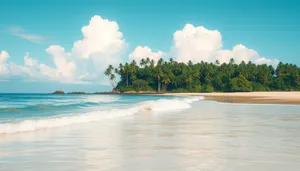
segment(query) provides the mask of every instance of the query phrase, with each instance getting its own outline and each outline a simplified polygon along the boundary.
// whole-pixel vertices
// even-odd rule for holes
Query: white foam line
[[[190,103],[204,99],[201,97],[187,97],[189,98],[166,99],[155,100],[151,101],[147,101],[139,103],[127,108],[123,109],[114,109],[99,111],[94,111],[79,115],[72,115],[68,116],[54,117],[42,119],[36,119],[26,120],[16,123],[8,123],[0,124],[0,134],[9,134],[13,133],[33,131],[43,129],[59,127],[75,124],[102,120],[128,116],[136,114],[142,111],[160,111],[180,110],[190,108]]]

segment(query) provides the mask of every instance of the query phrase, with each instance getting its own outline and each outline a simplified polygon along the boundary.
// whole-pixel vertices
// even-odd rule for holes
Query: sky
[[[108,64],[117,65],[121,62],[126,62],[134,59],[138,61],[142,58],[149,57],[154,60],[172,58],[180,62],[186,62],[190,60],[197,62],[203,61],[212,62],[216,60],[227,63],[231,57],[238,63],[242,61],[250,61],[260,64],[266,63],[275,67],[279,61],[286,63],[292,63],[300,66],[300,58],[299,54],[300,44],[300,2],[293,0],[264,1],[258,0],[179,0],[175,1],[167,0],[146,0],[142,1],[132,0],[46,0],[42,1],[38,0],[0,0],[0,93],[46,93],[61,89],[68,91],[82,91],[91,92],[112,90],[108,80],[103,73]]]

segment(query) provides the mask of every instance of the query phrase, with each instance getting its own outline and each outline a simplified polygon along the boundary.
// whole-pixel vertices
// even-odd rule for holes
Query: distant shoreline
[[[247,92],[227,93],[166,93],[162,95],[181,96],[202,96],[207,100],[212,100],[220,102],[235,103],[244,103],[265,104],[295,104],[300,105],[300,91],[295,91],[297,92]]]
[[[117,92],[97,92],[93,93],[77,92],[61,93],[63,92],[57,93],[51,93],[53,94],[64,95],[62,94],[85,95],[151,95],[174,96],[202,96],[207,100],[213,100],[218,102],[237,103],[244,103],[265,104],[295,104],[300,105],[300,91],[288,92],[280,92],[276,91],[272,92],[224,92],[202,93],[174,93],[162,92],[160,93],[152,91],[150,92],[140,91],[142,92],[132,92],[134,91],[126,92],[121,92],[115,91]]]
[[[61,90],[58,90],[52,93],[48,93],[48,94],[65,95],[73,95],[71,94],[76,95],[149,95],[153,94],[155,95],[166,94],[163,92],[147,91],[142,91],[136,92],[132,91],[126,92],[113,91],[109,92],[96,92],[92,93],[80,92],[67,92],[67,93]]]

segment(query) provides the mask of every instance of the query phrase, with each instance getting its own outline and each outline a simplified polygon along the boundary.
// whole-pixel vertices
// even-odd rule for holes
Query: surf
[[[140,113],[144,111],[151,112],[162,112],[187,109],[191,107],[191,103],[198,101],[203,99],[203,97],[189,97],[185,98],[163,99],[145,101],[123,107],[103,110],[96,110],[91,112],[87,112],[82,114],[71,114],[60,116],[49,117],[36,119],[29,119],[21,121],[14,123],[0,123],[0,134],[8,134],[24,132],[40,130],[66,126],[76,124],[91,122],[99,121],[109,119],[124,117],[134,115]]]

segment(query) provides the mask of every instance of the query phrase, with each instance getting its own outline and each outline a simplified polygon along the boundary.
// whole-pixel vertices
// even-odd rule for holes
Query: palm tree
[[[164,59],[160,58],[157,63],[157,65],[162,65],[163,64],[163,60]]]
[[[270,65],[258,65],[249,61],[248,63],[242,62],[238,64],[232,58],[230,61],[222,64],[217,60],[213,63],[202,62],[193,64],[190,60],[190,63],[176,62],[172,58],[167,61],[163,61],[163,59],[159,59],[158,61],[150,60],[150,58],[142,59],[141,60],[138,66],[134,60],[129,63],[121,64],[116,68],[109,65],[104,73],[109,79],[114,88],[116,85],[116,73],[121,77],[120,82],[117,87],[118,88],[122,89],[124,85],[129,86],[134,80],[139,80],[147,82],[149,87],[154,88],[159,92],[169,90],[181,89],[189,91],[202,91],[201,87],[206,91],[210,91],[211,89],[219,91],[234,91],[232,87],[237,80],[242,80],[236,78],[243,76],[245,81],[248,81],[247,85],[250,91],[252,86],[254,91],[277,90],[300,90],[300,68],[295,65],[279,63],[276,70]],[[132,88],[137,88],[134,84]]]
[[[149,63],[150,65],[150,61],[151,61],[149,57],[147,57],[145,62],[147,67],[148,65]]]
[[[113,73],[114,68],[113,67],[112,65],[109,65],[107,69],[105,71],[105,75],[109,77],[110,84],[111,84],[114,90],[115,87],[115,83],[116,85],[115,78],[116,78],[114,74]]]
[[[297,75],[296,80],[296,85],[300,85],[300,75]]]
[[[163,73],[160,67],[161,66],[156,66],[155,70],[154,71],[154,76],[157,80],[157,84],[158,90],[157,88],[158,92],[160,92],[161,86],[161,78],[163,75]]]
[[[163,90],[166,91],[168,85],[171,81],[171,79],[167,76],[163,76],[162,80],[163,86]]]
[[[150,66],[153,67],[154,67],[155,63],[156,62],[152,59],[150,62]]]
[[[145,66],[146,65],[146,61],[143,57],[143,59],[141,59],[140,64],[141,66]]]
[[[128,63],[126,62],[124,66],[124,71],[126,74],[126,85],[128,88],[129,81],[129,77],[130,67]]]
[[[136,79],[136,75],[135,74],[137,70],[138,66],[137,68],[136,62],[134,59],[129,66],[129,70],[131,82],[135,80]]]
[[[114,90],[115,88],[117,83],[116,82],[115,78],[116,78],[115,74],[111,74],[110,77],[111,83],[113,87]]]
[[[235,61],[232,57],[229,62],[229,64],[233,65],[235,62]]]

